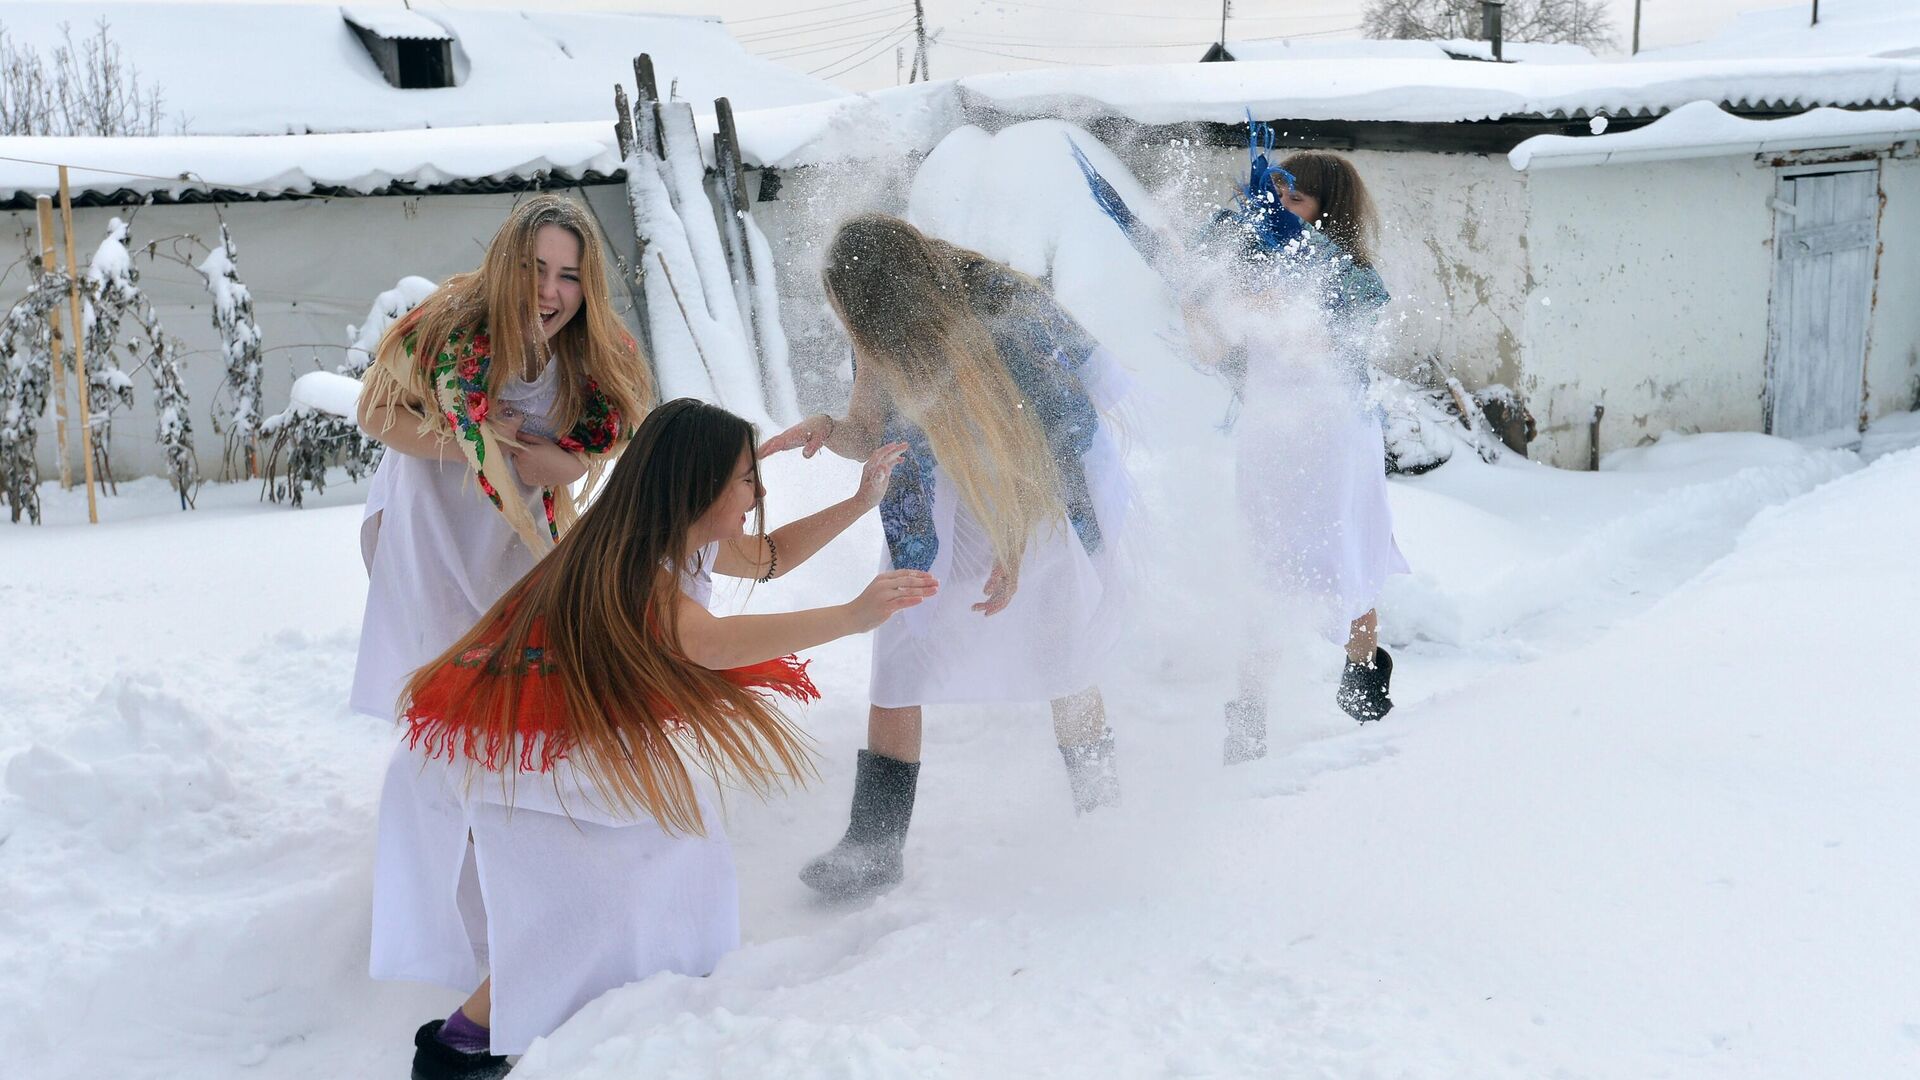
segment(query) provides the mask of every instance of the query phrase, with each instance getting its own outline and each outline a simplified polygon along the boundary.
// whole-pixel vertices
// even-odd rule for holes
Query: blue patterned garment
[[[1060,475],[1067,515],[1087,553],[1099,551],[1102,538],[1082,460],[1098,432],[1099,418],[1077,375],[1098,344],[1053,298],[1015,275],[1000,273],[970,294],[970,301],[994,337],[997,350],[1023,397],[1025,407],[1035,409]],[[925,432],[895,412],[889,415],[883,430],[883,441],[908,443],[910,449],[895,471],[879,508],[894,568],[930,570],[940,549],[934,517],[935,457]]]

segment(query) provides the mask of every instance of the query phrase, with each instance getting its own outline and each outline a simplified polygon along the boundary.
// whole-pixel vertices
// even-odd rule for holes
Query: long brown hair
[[[582,419],[589,379],[609,399],[629,428],[643,416],[655,393],[646,361],[611,306],[604,248],[589,213],[572,199],[544,192],[519,203],[496,232],[478,269],[450,277],[407,318],[397,321],[383,336],[366,377],[366,391],[378,405],[400,404],[420,415],[420,431],[452,437],[447,421],[435,405],[430,366],[422,358],[438,355],[452,331],[486,325],[492,343],[487,394],[496,398],[506,381],[525,372],[530,358],[545,356],[561,365],[556,394],[556,431],[564,435]],[[548,225],[565,229],[579,241],[582,306],[550,343],[542,339],[537,317],[536,241],[539,231]],[[505,498],[502,507],[521,535],[538,534],[518,500]],[[556,499],[556,523],[565,530],[581,506],[570,499]],[[593,490],[610,457],[589,454],[586,491]],[[501,460],[487,425],[482,425],[487,461]],[[413,337],[414,351],[409,358],[406,338]]]
[[[539,677],[558,681],[572,766],[626,812],[646,812],[670,830],[699,834],[705,830],[692,779],[679,750],[683,747],[712,775],[729,774],[762,795],[810,771],[805,738],[767,698],[687,659],[678,646],[678,574],[686,564],[691,530],[733,480],[743,452],[752,462],[755,439],[751,424],[719,407],[683,397],[656,408],[642,424],[597,498],[557,547],[502,596],[471,631],[410,678],[402,705],[415,699],[438,670],[475,650],[486,650],[489,675],[462,704],[467,725],[485,745],[509,745],[532,734],[515,730],[528,673],[518,660],[536,640],[550,669]],[[518,779],[511,767],[500,770],[503,785]],[[671,716],[649,703],[670,703]]]
[[[1316,224],[1351,256],[1357,266],[1372,267],[1374,258],[1371,242],[1377,227],[1377,212],[1367,188],[1353,165],[1341,156],[1323,151],[1304,151],[1287,156],[1280,165],[1295,177],[1295,190],[1319,200],[1321,219]]]
[[[1037,529],[1057,523],[1063,514],[1058,472],[1040,424],[999,354],[991,333],[972,308],[957,253],[990,260],[930,239],[899,217],[867,213],[844,223],[832,242],[824,275],[826,289],[846,324],[860,360],[871,365],[901,414],[925,431],[937,460],[953,479],[967,507],[987,531],[998,562],[1017,574],[1027,543]]]

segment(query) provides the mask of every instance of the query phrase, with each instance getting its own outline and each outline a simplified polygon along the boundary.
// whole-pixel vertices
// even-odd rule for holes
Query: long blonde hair
[[[442,667],[484,652],[485,675],[456,701],[471,746],[508,747],[542,733],[519,731],[521,701],[531,674],[520,660],[535,646],[560,690],[559,736],[570,749],[566,759],[623,811],[648,813],[669,830],[698,834],[705,830],[692,778],[676,746],[683,744],[710,774],[728,773],[761,794],[810,772],[805,738],[763,694],[689,661],[678,646],[678,571],[685,563],[691,530],[731,483],[743,452],[751,462],[755,439],[750,423],[714,405],[683,398],[655,408],[638,430],[598,497],[553,551],[504,594],[470,631],[410,679],[401,705],[411,708]],[[517,780],[508,753],[501,783]]]
[[[832,243],[824,275],[826,288],[845,322],[859,358],[878,375],[900,413],[926,432],[937,461],[953,479],[966,506],[987,531],[997,562],[1017,574],[1028,542],[1039,529],[1056,526],[1065,519],[1059,474],[1040,422],[998,352],[992,334],[974,311],[950,245],[928,239],[905,220],[869,213],[843,223]]]
[[[492,357],[487,380],[489,397],[495,399],[507,380],[527,370],[529,358],[544,356],[561,365],[556,394],[556,433],[566,435],[583,417],[589,381],[614,405],[628,430],[639,423],[655,393],[646,361],[611,306],[604,248],[590,216],[578,203],[557,194],[542,193],[518,204],[495,234],[478,269],[450,277],[417,310],[388,328],[378,347],[363,390],[375,404],[404,406],[419,416],[419,432],[451,439],[454,434],[436,402],[429,359],[439,354],[454,331],[487,327]],[[549,344],[542,338],[537,317],[536,239],[541,227],[564,228],[580,242],[581,307]],[[519,499],[503,498],[501,507],[516,530],[537,554],[549,548]],[[612,459],[610,455],[588,455],[588,473],[581,491],[592,491]],[[556,523],[564,531],[584,504],[558,497],[555,502]],[[488,423],[481,424],[486,462],[505,460]]]

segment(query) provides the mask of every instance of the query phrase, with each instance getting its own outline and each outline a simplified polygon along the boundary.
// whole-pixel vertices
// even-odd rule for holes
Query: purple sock
[[[490,1052],[490,1029],[471,1020],[457,1007],[446,1021],[436,1036],[442,1043],[457,1051],[470,1054]]]

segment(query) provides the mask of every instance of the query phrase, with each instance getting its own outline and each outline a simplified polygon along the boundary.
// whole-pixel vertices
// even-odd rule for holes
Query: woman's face
[[[696,539],[703,547],[706,543],[739,538],[745,534],[748,516],[765,494],[765,490],[759,483],[751,447],[743,449],[735,464],[733,472],[716,500],[695,524]]]
[[[577,314],[584,301],[580,282],[581,242],[570,230],[557,225],[543,225],[536,234],[537,299],[543,340],[549,340]]]
[[[1312,223],[1319,221],[1321,213],[1321,204],[1318,198],[1301,192],[1296,188],[1288,187],[1281,191],[1282,205],[1305,222]]]

